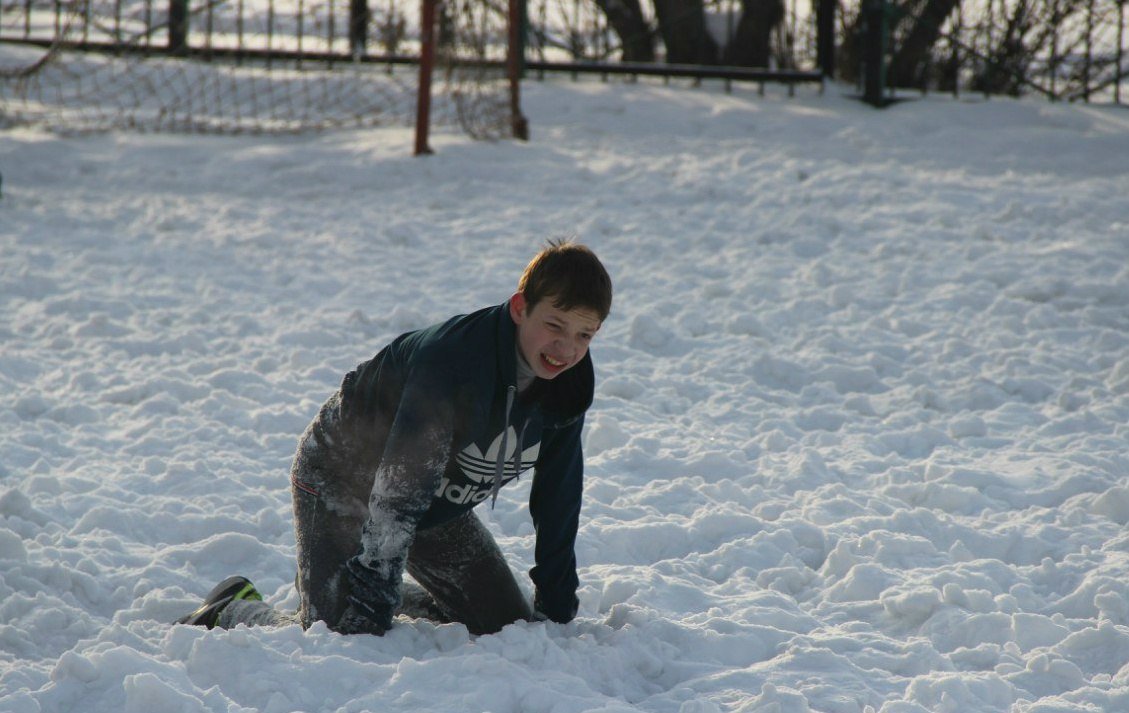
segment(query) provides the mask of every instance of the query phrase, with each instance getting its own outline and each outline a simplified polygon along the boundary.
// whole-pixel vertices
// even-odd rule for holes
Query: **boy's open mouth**
[[[541,356],[543,363],[552,370],[558,370],[563,368],[566,364],[566,362],[554,358],[546,354],[542,353]]]

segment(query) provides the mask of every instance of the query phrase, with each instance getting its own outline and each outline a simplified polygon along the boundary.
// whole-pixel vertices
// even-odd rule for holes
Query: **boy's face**
[[[511,299],[509,304],[511,317],[517,326],[518,347],[538,378],[552,379],[579,363],[587,353],[591,341],[602,325],[595,311],[583,308],[561,310],[554,306],[552,297],[541,300],[530,310],[523,295],[518,291]]]

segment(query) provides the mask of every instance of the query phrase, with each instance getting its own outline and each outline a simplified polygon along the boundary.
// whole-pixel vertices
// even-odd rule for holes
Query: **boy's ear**
[[[522,292],[518,291],[513,294],[509,301],[509,307],[510,315],[515,324],[521,324],[524,318],[526,309],[526,301]]]

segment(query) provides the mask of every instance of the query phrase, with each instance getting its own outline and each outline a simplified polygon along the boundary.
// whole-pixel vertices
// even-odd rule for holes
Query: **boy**
[[[228,629],[237,625],[299,623],[305,628],[320,620],[337,632],[384,634],[397,612],[463,623],[474,634],[494,633],[513,621],[545,618],[565,624],[577,614],[575,547],[582,486],[581,428],[593,396],[594,376],[588,345],[611,310],[612,282],[594,252],[579,244],[551,241],[526,267],[514,295],[506,303],[402,335],[348,375],[302,436],[290,475],[295,517],[300,605],[297,613],[283,613],[264,603],[249,581],[237,575],[218,584],[198,609],[176,622]],[[495,501],[499,487],[533,467],[530,509],[536,532],[533,604],[526,601],[495,540],[471,509],[485,500]],[[423,587],[401,581],[405,570]]]

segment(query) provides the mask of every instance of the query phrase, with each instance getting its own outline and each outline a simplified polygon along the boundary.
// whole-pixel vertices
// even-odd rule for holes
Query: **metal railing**
[[[72,46],[111,52],[134,51],[222,58],[332,63],[342,61],[383,62],[391,66],[418,62],[417,6],[414,0],[194,0],[4,0],[0,9],[0,40],[47,46],[62,39]],[[951,9],[936,29],[936,39],[925,54],[911,59],[903,50],[918,24],[940,0],[898,0],[887,27],[885,89],[1045,96],[1055,100],[1124,102],[1129,70],[1125,56],[1128,0],[948,0]],[[713,64],[667,63],[659,23],[652,6],[643,2],[636,35],[618,35],[595,0],[529,0],[526,12],[525,70],[533,78],[549,74],[714,79],[728,82],[780,83],[791,87],[803,82],[816,82],[834,65],[836,77],[852,82],[861,76],[862,40],[859,33],[862,0],[841,2],[834,23],[834,51],[820,58],[819,35],[810,0],[779,0],[784,11],[768,35],[768,57],[758,68],[725,65],[726,50],[738,36],[742,0],[706,0],[703,28],[718,51]],[[625,61],[625,45],[643,39],[654,51],[654,61]],[[500,13],[505,3],[483,0],[488,11]]]

